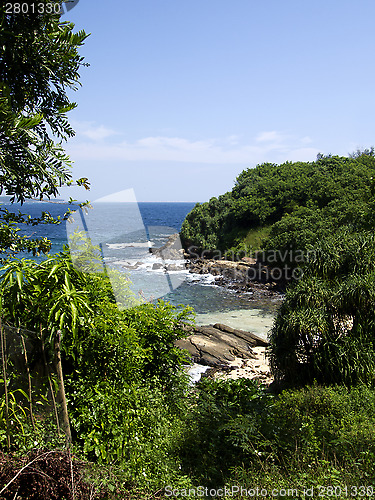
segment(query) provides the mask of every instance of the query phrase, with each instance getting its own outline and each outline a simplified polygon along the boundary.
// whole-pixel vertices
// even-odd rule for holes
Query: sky
[[[79,106],[67,115],[77,135],[64,146],[74,162],[73,178],[89,177],[92,190],[88,193],[73,187],[61,191],[62,196],[93,200],[132,188],[138,201],[205,201],[231,190],[240,172],[264,162],[313,161],[318,153],[347,155],[357,149],[375,145],[375,68],[373,61],[375,50],[375,2],[371,0],[233,0],[90,0],[79,0],[78,4],[63,16],[62,20],[74,22],[76,31],[82,29],[91,34],[80,51],[90,66],[81,69],[81,87],[70,96]]]

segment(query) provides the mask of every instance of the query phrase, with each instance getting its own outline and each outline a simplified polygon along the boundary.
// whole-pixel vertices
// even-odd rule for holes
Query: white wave
[[[209,366],[205,366],[195,363],[187,369],[190,379],[190,383],[193,384],[199,381],[201,377],[201,375],[207,371],[210,367]]]
[[[215,279],[217,278],[213,275],[209,273],[207,274],[189,273],[188,277],[188,281],[192,282],[196,282],[200,284],[200,285],[207,286],[217,287]]]
[[[128,259],[130,260],[112,260],[112,264],[124,266],[122,267],[132,266],[130,267],[136,266],[140,266],[141,261],[138,259],[137,261],[136,259],[132,260]]]
[[[187,276],[190,275],[188,271],[183,264],[184,264],[184,260],[178,261],[176,260],[164,261],[158,258],[154,258],[150,257],[145,259],[138,259],[116,260],[110,263],[122,267],[126,271],[139,271],[156,273],[161,274],[166,274],[164,273],[173,274],[178,274],[182,273]],[[177,265],[177,269],[168,269],[169,262],[173,265]],[[160,264],[160,266],[154,267],[155,263]]]
[[[148,241],[146,242],[139,242],[119,243],[112,243],[114,244],[106,243],[106,245],[111,249],[121,249],[130,247],[139,248],[150,248],[154,246],[153,242]]]
[[[186,261],[183,259],[166,259],[162,261],[162,262],[167,265],[171,265],[186,266]]]

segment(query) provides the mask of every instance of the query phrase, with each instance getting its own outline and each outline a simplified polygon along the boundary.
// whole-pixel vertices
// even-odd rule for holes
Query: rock
[[[259,346],[262,347],[268,347],[268,342],[263,339],[255,334],[254,333],[241,330],[230,327],[229,326],[218,323],[214,325],[214,328],[220,330],[224,332],[230,333],[240,338],[242,338],[250,342],[253,347]]]
[[[167,241],[162,247],[154,249],[155,248],[150,248],[150,252],[157,257],[159,257],[164,260],[171,259],[176,260],[180,260],[184,258],[184,251],[182,248],[178,232],[170,236]]]
[[[228,366],[237,358],[248,359],[252,359],[256,357],[252,348],[259,346],[265,347],[268,343],[252,333],[234,329],[228,326],[219,324],[204,326],[197,326],[185,325],[184,330],[191,333],[187,338],[176,341],[177,346],[188,351],[193,361],[197,363],[214,367],[221,368]]]
[[[129,264],[123,264],[121,267],[125,269],[132,270],[138,269],[138,265],[137,264],[133,265]]]
[[[157,270],[162,268],[165,266],[161,263],[154,263],[152,267],[152,270]]]
[[[241,260],[241,261],[246,263],[250,265],[256,265],[257,261],[255,258],[249,257],[243,257]]]
[[[248,257],[243,260],[238,262],[221,259],[207,259],[199,258],[186,261],[186,268],[191,272],[197,274],[211,274],[216,277],[215,282],[217,285],[236,290],[256,292],[257,296],[262,294],[282,297],[281,296],[285,291],[286,283],[285,279],[275,280],[272,276],[271,270],[254,259]]]
[[[167,271],[183,271],[185,269],[184,266],[181,266],[173,264],[167,264],[165,267]]]

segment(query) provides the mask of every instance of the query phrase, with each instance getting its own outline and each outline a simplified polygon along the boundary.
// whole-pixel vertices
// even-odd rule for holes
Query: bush
[[[375,458],[375,391],[365,386],[350,389],[343,387],[324,387],[316,385],[302,389],[284,391],[279,397],[270,394],[250,380],[242,379],[234,381],[205,381],[201,384],[186,421],[185,437],[180,443],[180,451],[185,472],[192,475],[198,483],[213,487],[237,479],[239,474],[250,477],[258,477],[266,471],[280,478],[290,478],[296,473],[305,472],[310,480],[314,480],[314,469],[322,477],[331,477],[340,469],[345,474],[362,479],[364,484],[372,477]]]
[[[186,417],[185,430],[179,445],[185,473],[193,476],[199,484],[215,485],[223,483],[224,478],[228,476],[230,468],[241,463],[247,457],[257,454],[257,446],[263,447],[263,439],[259,432],[259,419],[262,412],[267,411],[269,398],[253,380],[245,379],[222,381],[203,379],[199,384],[197,392],[191,402],[190,410]]]
[[[121,469],[122,480],[129,486],[146,486],[158,489],[174,474],[179,471],[179,461],[174,451],[174,443],[180,428],[180,415],[171,411],[167,397],[161,392],[159,383],[145,383],[143,387],[136,387],[135,384],[116,388],[109,384],[98,381],[96,385],[90,388],[86,386],[80,389],[78,383],[74,392],[74,403],[71,408],[71,420],[75,435],[75,446],[86,459],[103,464],[115,465]]]
[[[285,390],[276,401],[268,420],[269,430],[272,422],[276,423],[272,430],[273,438],[277,444],[282,456],[287,460],[292,459],[298,462],[311,461],[324,458],[344,464],[348,463],[352,465],[357,464],[360,457],[369,453],[375,458],[375,392],[366,386],[361,386],[349,389],[342,386],[332,387],[324,387],[316,385],[298,390]]]
[[[288,289],[284,301],[277,314],[270,338],[270,355],[272,371],[277,381],[285,381],[291,384],[310,383],[315,379],[322,383],[340,383],[351,385],[361,382],[370,383],[374,380],[375,366],[374,306],[375,300],[375,239],[372,233],[351,234],[345,230],[338,234],[322,241],[305,267],[303,277]]]

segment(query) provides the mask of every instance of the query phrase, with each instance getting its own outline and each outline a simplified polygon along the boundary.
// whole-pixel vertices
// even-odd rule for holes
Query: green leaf
[[[16,278],[18,286],[20,290],[21,292],[23,288],[23,275],[22,271],[18,270],[16,272]]]

